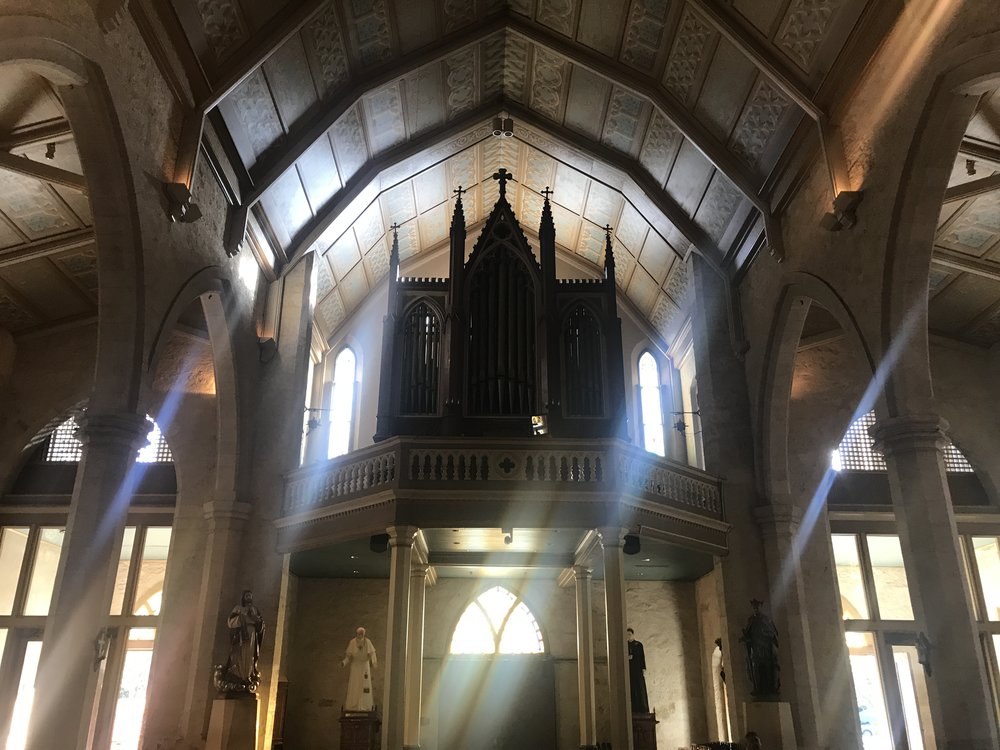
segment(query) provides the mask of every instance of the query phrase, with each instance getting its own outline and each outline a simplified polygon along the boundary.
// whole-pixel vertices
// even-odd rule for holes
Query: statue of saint
[[[649,713],[649,707],[648,696],[644,676],[646,665],[642,643],[634,639],[634,632],[633,628],[627,628],[627,643],[628,649],[631,702],[633,713]]]
[[[777,650],[778,644],[777,632],[773,621],[760,611],[763,602],[754,598],[751,602],[753,613],[742,632],[740,640],[746,646],[748,677],[752,686],[751,694],[757,699],[772,699],[778,697],[780,686],[779,667]]]
[[[260,612],[253,604],[253,592],[246,589],[242,594],[241,603],[232,609],[227,621],[230,640],[230,652],[226,664],[215,668],[215,685],[220,691],[232,693],[239,692],[253,693],[260,684],[260,675],[257,668],[259,653],[265,629],[263,619]]]
[[[347,694],[344,705],[344,711],[372,711],[374,707],[372,680],[372,671],[377,665],[377,658],[375,649],[372,643],[366,636],[365,627],[357,627],[356,636],[348,642],[342,665],[350,669],[348,681]]]

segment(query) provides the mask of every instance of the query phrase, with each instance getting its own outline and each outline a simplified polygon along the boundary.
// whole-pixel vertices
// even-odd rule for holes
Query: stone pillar
[[[813,654],[816,644],[805,591],[806,586],[803,575],[804,553],[802,541],[798,537],[802,521],[802,511],[786,500],[753,509],[763,542],[772,598],[766,605],[777,625],[781,642],[779,657],[781,665],[781,696],[795,707],[797,745],[804,750],[838,748],[858,750],[860,737],[853,724],[857,709],[851,697],[853,689],[848,668],[831,682],[825,679],[820,686]],[[846,645],[840,620],[830,623],[814,623],[818,628],[829,627],[839,630],[836,639],[844,653],[846,666]],[[823,689],[822,706],[819,692]],[[831,576],[830,586],[836,585]],[[834,726],[843,722],[845,727]]]
[[[424,625],[425,592],[429,565],[422,563],[414,563],[410,570],[409,615],[406,656],[405,694],[404,748],[408,750],[420,750],[420,734]]]
[[[592,600],[592,570],[584,566],[577,565],[573,567],[575,575],[577,640],[580,741],[580,750],[597,750],[595,695],[595,681]]]
[[[387,528],[391,557],[390,564],[389,595],[385,655],[384,696],[382,710],[382,750],[401,750],[404,744],[406,659],[409,610],[410,574],[412,558],[412,549],[417,528],[412,526],[391,526]]]
[[[633,748],[632,711],[628,665],[628,651],[626,633],[627,621],[625,595],[623,547],[626,530],[618,527],[599,528],[603,552],[607,622],[608,665],[610,699],[609,704],[612,748],[629,750]]]
[[[731,301],[738,310],[738,300],[729,300],[729,290],[720,273],[696,253],[691,255],[691,291],[699,303],[692,306],[692,331],[705,468],[709,473],[725,478],[725,500],[726,520],[733,528],[727,539],[730,554],[719,559],[718,595],[723,614],[723,650],[732,668],[726,670],[729,711],[734,737],[742,738],[747,730],[743,723],[742,704],[752,700],[749,680],[739,656],[744,650],[739,641],[743,627],[751,613],[750,599],[770,600],[761,541],[752,508],[762,505],[755,473],[754,439],[745,369],[731,335],[732,321],[728,311]]]
[[[910,595],[917,626],[929,638],[931,675],[927,679],[930,707],[939,750],[985,750],[999,746],[993,716],[992,704],[976,627],[966,587],[962,583],[965,574],[943,459],[947,423],[934,414],[913,414],[881,420],[871,431],[877,446],[885,455]]]
[[[130,502],[139,478],[134,468],[137,449],[144,444],[150,425],[143,415],[125,413],[121,414],[86,414],[80,421],[79,436],[83,444],[55,585],[44,634],[27,745],[32,750],[82,750],[89,746],[95,710],[95,699],[103,674],[102,663],[95,661],[95,643],[109,621],[110,604],[124,527]]]

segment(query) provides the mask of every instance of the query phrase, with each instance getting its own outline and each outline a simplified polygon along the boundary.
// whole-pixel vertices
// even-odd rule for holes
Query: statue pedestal
[[[660,723],[656,720],[655,713],[639,713],[633,712],[632,717],[634,750],[656,750],[656,724]]]
[[[341,750],[379,750],[380,746],[378,735],[381,724],[381,719],[377,711],[366,712],[342,711],[340,720],[341,728]]]
[[[756,701],[743,704],[744,725],[748,731],[756,731],[762,742],[762,746],[768,750],[796,750],[797,746],[790,706],[787,702],[774,701],[772,702]]]
[[[242,694],[237,696],[216,698],[213,702],[205,750],[245,750],[256,746],[257,697],[252,694]]]

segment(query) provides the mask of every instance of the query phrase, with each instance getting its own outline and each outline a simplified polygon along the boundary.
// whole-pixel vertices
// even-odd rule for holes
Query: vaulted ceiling
[[[259,231],[281,262],[314,248],[323,257],[317,319],[327,337],[352,313],[386,271],[386,228],[395,221],[403,225],[404,257],[436,248],[446,237],[453,189],[470,188],[468,211],[483,217],[497,193],[490,177],[498,166],[511,170],[518,181],[514,207],[528,231],[536,227],[541,188],[553,187],[559,245],[595,264],[599,260],[601,225],[615,226],[621,291],[665,338],[684,302],[682,259],[693,247],[721,265],[747,260],[749,237],[758,249],[783,154],[804,113],[793,92],[812,102],[871,4],[860,0],[624,0],[598,3],[575,0],[335,0],[279,6],[262,0],[172,0],[185,35],[209,81],[233,78],[241,59],[284,22],[289,33],[220,101],[216,123],[231,142],[229,150],[253,231]],[[502,143],[488,136],[491,120],[502,110],[515,118],[514,138]]]
[[[20,65],[0,66],[0,326],[14,334],[22,334],[69,322],[92,319],[96,313],[97,291],[97,271],[91,215],[79,158],[59,99],[45,79]]]
[[[528,234],[537,227],[542,188],[552,187],[559,247],[583,264],[599,264],[605,223],[614,227],[619,288],[634,310],[668,341],[683,319],[687,285],[683,259],[694,249],[733,273],[762,247],[768,217],[789,181],[791,153],[812,137],[812,118],[832,104],[838,85],[858,73],[884,31],[881,0],[295,0],[171,0],[170,4],[133,3],[133,16],[156,15],[159,24],[138,23],[148,43],[172,50],[190,80],[199,79],[210,114],[205,146],[232,205],[226,248],[234,251],[247,233],[280,270],[309,250],[320,256],[317,325],[330,338],[386,274],[388,226],[400,223],[404,257],[435,251],[446,238],[454,190],[464,186],[469,220],[483,219],[497,196],[492,172],[506,166],[518,181],[509,193]],[[0,326],[18,332],[93,315],[97,282],[85,185],[58,99],[41,78],[3,68],[0,88]],[[58,175],[4,170],[4,152],[56,169]],[[500,141],[489,135],[492,119],[502,110],[515,119],[514,137]],[[54,160],[46,160],[46,143],[57,142]]]
[[[969,125],[956,159],[939,219],[929,285],[929,326],[931,331],[980,346],[990,347],[1000,342],[1000,91],[983,95]]]

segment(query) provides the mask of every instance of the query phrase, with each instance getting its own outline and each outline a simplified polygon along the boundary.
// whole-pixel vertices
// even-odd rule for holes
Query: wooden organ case
[[[617,311],[614,258],[608,226],[603,279],[556,279],[555,230],[547,187],[539,229],[539,260],[534,255],[506,197],[506,183],[512,176],[503,168],[492,176],[499,182],[499,196],[470,255],[465,260],[466,228],[460,187],[450,229],[450,278],[400,278],[398,240],[394,237],[390,256],[388,306],[383,325],[382,363],[376,441],[399,435],[530,436],[542,431],[555,437],[620,437],[625,435],[624,380],[620,322]]]

